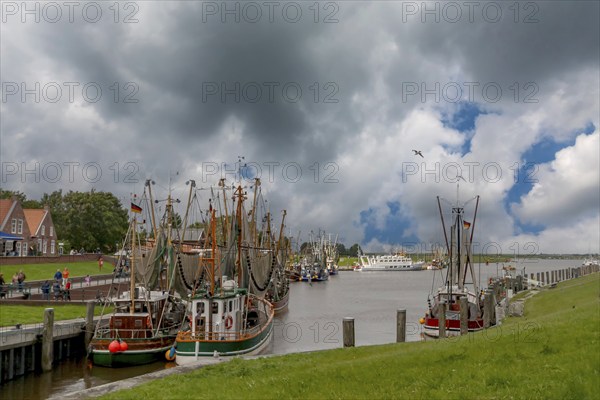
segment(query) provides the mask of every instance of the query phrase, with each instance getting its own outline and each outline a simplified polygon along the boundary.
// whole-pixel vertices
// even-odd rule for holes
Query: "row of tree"
[[[48,204],[57,235],[59,240],[68,242],[71,247],[77,249],[83,248],[91,252],[99,249],[103,252],[113,252],[117,243],[122,241],[128,227],[127,210],[123,208],[119,200],[111,193],[92,190],[88,192],[76,192],[70,191],[64,195],[60,189],[49,194],[45,193],[40,200],[27,199],[25,193],[0,190],[0,198],[9,198],[16,196],[24,208],[42,208]]]

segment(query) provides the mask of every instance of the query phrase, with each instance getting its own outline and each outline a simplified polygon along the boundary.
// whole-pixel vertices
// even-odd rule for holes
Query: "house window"
[[[11,221],[11,233],[15,234],[17,229],[17,220],[13,218]]]
[[[42,252],[43,254],[47,254],[47,240],[43,240],[43,248]]]
[[[55,254],[55,242],[53,239],[51,242],[51,254]]]
[[[23,219],[19,219],[18,222],[18,234],[22,234],[23,232]]]
[[[28,253],[28,243],[26,242],[25,241],[22,245],[22,256],[26,256],[30,255]]]
[[[53,231],[53,226],[50,226],[49,231],[49,236],[52,237],[53,237],[54,229]]]
[[[37,244],[37,253],[40,253],[42,249],[42,239],[38,239]]]
[[[16,250],[17,256],[20,256],[21,254],[21,244],[22,243],[18,242],[16,244]]]
[[[44,236],[45,234],[45,225],[42,225],[41,230],[41,235]]]

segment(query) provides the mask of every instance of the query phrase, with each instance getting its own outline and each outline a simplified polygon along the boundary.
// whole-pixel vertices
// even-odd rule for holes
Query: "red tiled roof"
[[[9,199],[0,199],[0,225],[1,225],[11,208],[13,203],[13,200]]]
[[[34,237],[37,233],[38,229],[44,218],[47,212],[46,210],[42,209],[23,209],[26,221],[29,227],[30,233]]]

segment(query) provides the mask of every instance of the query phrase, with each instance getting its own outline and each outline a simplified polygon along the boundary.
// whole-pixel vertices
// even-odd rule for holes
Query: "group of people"
[[[24,283],[26,276],[23,270],[18,271],[12,276],[12,280],[10,286],[13,288],[17,288],[18,292],[23,292],[24,287]],[[6,282],[4,278],[2,273],[0,273],[0,298],[6,297],[7,290],[9,287]]]
[[[72,283],[69,277],[70,273],[66,266],[62,272],[58,268],[55,272],[52,285],[49,280],[46,280],[41,287],[42,296],[43,300],[50,300],[50,295],[51,289],[54,296],[54,300],[62,299],[64,301],[71,301],[71,296],[70,292],[72,285]],[[85,282],[88,287],[90,285],[91,279],[88,274],[85,278]]]

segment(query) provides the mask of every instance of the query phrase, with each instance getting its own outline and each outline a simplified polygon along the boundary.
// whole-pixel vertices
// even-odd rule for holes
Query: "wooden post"
[[[523,277],[522,275],[518,275],[517,278],[517,291],[519,291],[519,292],[523,290]]]
[[[492,308],[492,297],[490,292],[489,291],[485,293],[484,298],[484,312],[483,316],[484,324],[484,328],[488,328],[491,326]]]
[[[460,335],[464,335],[468,333],[468,302],[466,297],[461,297],[460,300]]]
[[[396,342],[398,343],[407,341],[406,340],[406,309],[401,309],[397,310],[397,333]]]
[[[94,333],[94,315],[95,301],[88,301],[86,304],[86,316],[85,335],[84,340],[85,348],[87,349],[90,343]]]
[[[354,318],[350,317],[343,317],[343,347],[355,347],[355,337],[354,322]]]
[[[541,282],[540,277],[540,273],[538,272],[536,273],[537,279],[537,280],[540,284]]]
[[[53,362],[53,336],[54,314],[54,308],[46,308],[44,314],[44,326],[42,340],[42,351],[41,366],[43,371],[51,371]]]
[[[438,316],[438,320],[439,338],[446,338],[446,304],[444,303],[440,303],[442,304],[439,304],[440,311],[440,315]]]
[[[545,274],[546,274],[546,278],[545,283],[548,284],[550,283],[550,275],[549,271],[546,271]]]

